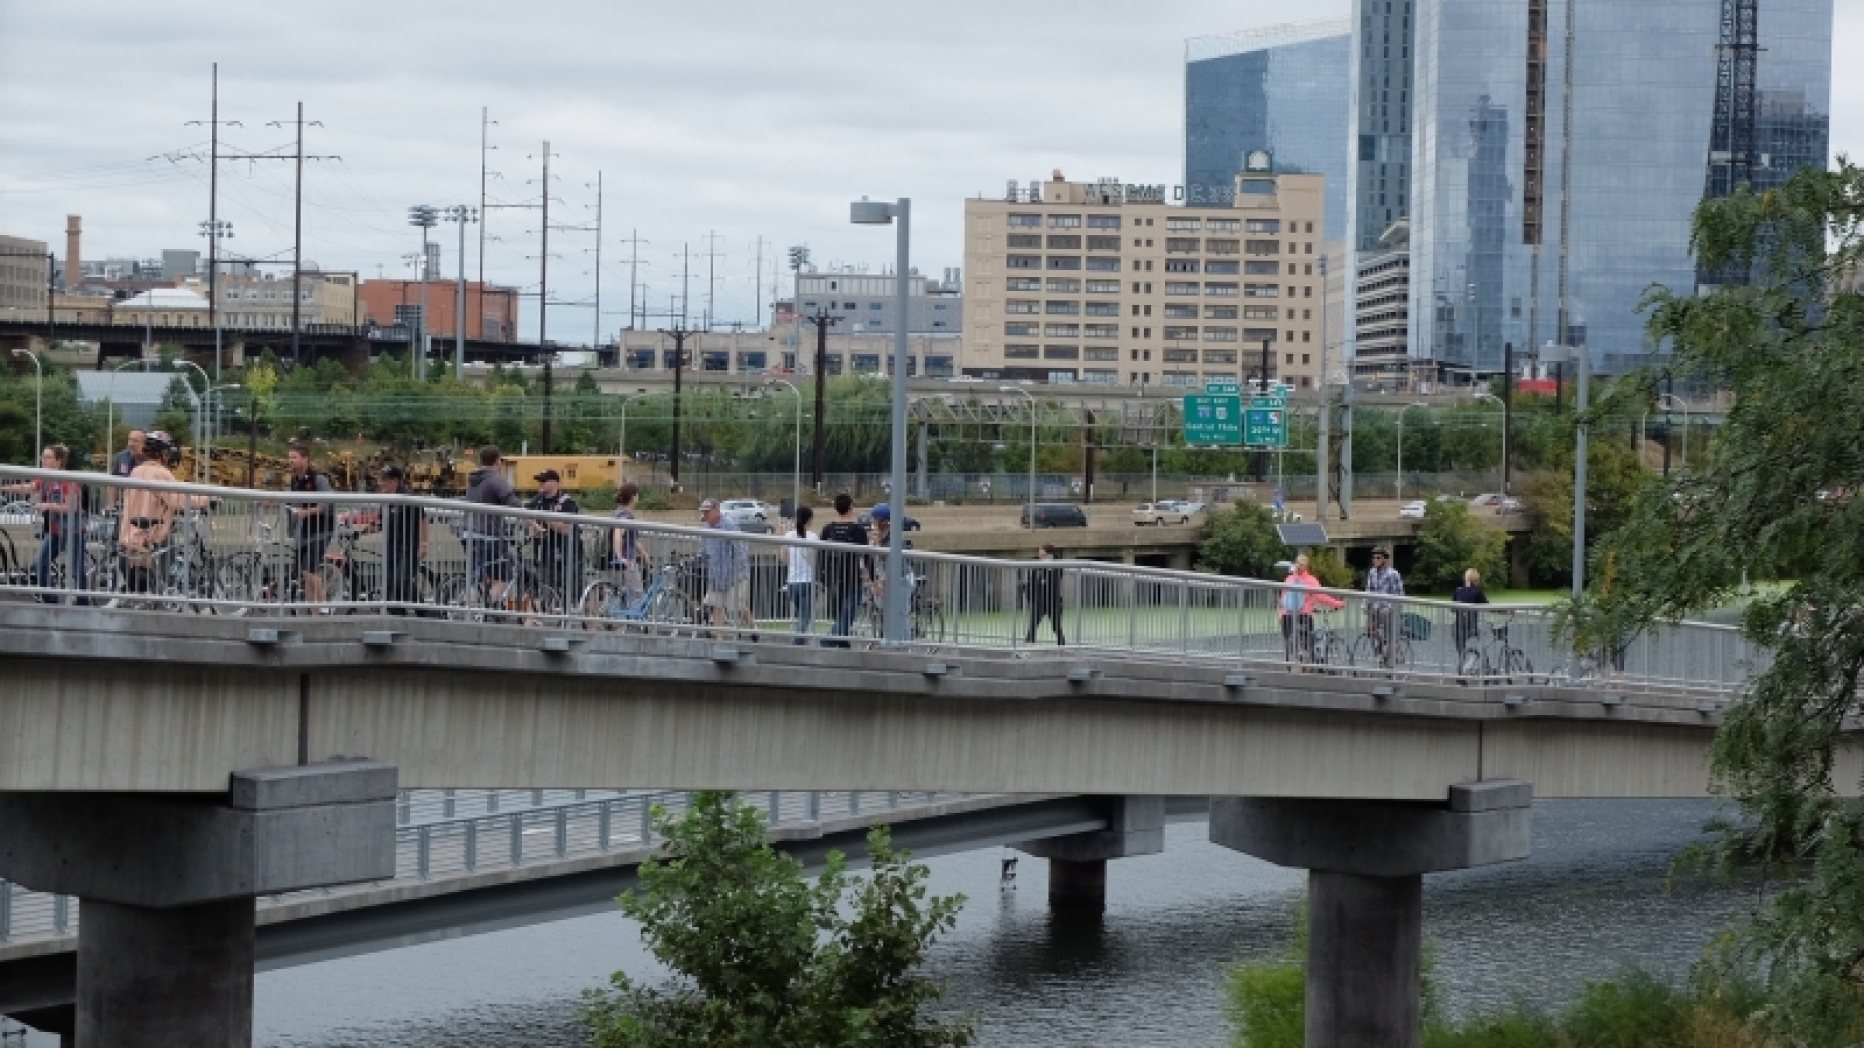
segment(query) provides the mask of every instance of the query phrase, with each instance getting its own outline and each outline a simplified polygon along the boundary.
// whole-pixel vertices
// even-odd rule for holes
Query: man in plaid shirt
[[[1389,668],[1394,664],[1396,652],[1396,633],[1393,627],[1397,607],[1391,602],[1375,600],[1367,604],[1367,631],[1378,639],[1383,665]],[[1372,556],[1373,565],[1367,577],[1365,590],[1369,593],[1385,596],[1403,597],[1404,593],[1402,577],[1390,564],[1390,551],[1382,546],[1374,549]]]

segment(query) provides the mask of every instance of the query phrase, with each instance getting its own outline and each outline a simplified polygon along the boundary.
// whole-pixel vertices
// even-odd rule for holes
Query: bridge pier
[[[1115,796],[1105,798],[1108,805],[1108,829],[1024,842],[1015,846],[1018,851],[1049,860],[1048,896],[1051,907],[1104,909],[1108,860],[1163,852],[1164,798],[1152,796]]]
[[[85,1047],[246,1048],[251,1044],[255,900],[256,896],[394,876],[395,869],[394,803],[396,767],[371,760],[347,762],[233,773],[227,795],[52,793],[0,793],[0,878],[40,891],[76,896],[81,900],[76,972],[75,1044]]]
[[[1309,870],[1308,954],[1305,1043],[1312,1048],[1416,1048],[1421,1039],[1422,875],[1526,858],[1531,846],[1531,785],[1512,779],[1451,786],[1447,804],[1259,798],[1214,798],[1210,824],[1211,841],[1277,864]]]

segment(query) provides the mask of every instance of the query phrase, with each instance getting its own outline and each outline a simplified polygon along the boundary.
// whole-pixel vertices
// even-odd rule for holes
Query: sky
[[[912,260],[924,274],[962,265],[962,199],[1001,193],[1006,179],[1117,177],[1127,182],[1180,182],[1184,39],[1350,14],[1350,0],[1169,0],[1150,6],[1092,0],[1066,5],[947,0],[934,4],[696,0],[672,3],[535,0],[525,3],[330,0],[296,5],[170,0],[157,4],[0,2],[0,233],[48,241],[62,258],[64,215],[84,216],[84,256],[159,257],[160,250],[205,248],[197,225],[207,217],[210,68],[218,69],[223,150],[239,153],[291,152],[297,102],[306,117],[304,188],[304,258],[371,277],[410,274],[403,257],[420,250],[420,231],[407,225],[408,206],[480,203],[481,111],[490,112],[488,200],[495,205],[537,204],[544,141],[550,141],[550,226],[549,241],[549,338],[582,344],[596,333],[595,181],[602,177],[601,330],[607,338],[628,319],[631,251],[652,327],[663,325],[690,273],[689,318],[706,313],[710,269],[714,318],[752,324],[775,281],[788,290],[787,248],[806,243],[816,265],[889,266],[895,251],[890,229],[848,224],[850,200],[912,198]],[[233,223],[232,255],[288,260],[293,228],[291,161],[222,161],[219,216]],[[540,209],[506,206],[485,211],[485,278],[537,292]],[[1864,67],[1835,63],[1833,153],[1864,153]],[[1837,0],[1836,55],[1864,53],[1864,0]],[[458,228],[442,224],[443,270],[456,271]],[[480,226],[468,227],[468,279],[478,276]],[[536,301],[522,302],[520,337],[536,338]]]

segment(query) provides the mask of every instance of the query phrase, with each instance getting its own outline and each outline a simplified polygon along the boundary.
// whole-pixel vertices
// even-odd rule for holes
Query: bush
[[[1309,552],[1310,568],[1323,587],[1338,589],[1353,589],[1357,587],[1356,574],[1337,551],[1329,547]]]
[[[1461,584],[1466,569],[1476,568],[1486,580],[1501,581],[1506,570],[1506,532],[1482,526],[1471,514],[1466,503],[1431,500],[1427,505],[1424,519],[1418,533],[1416,558],[1413,564],[1408,589],[1420,592],[1448,592]]]
[[[1280,577],[1273,569],[1277,561],[1291,559],[1293,555],[1277,534],[1271,513],[1267,508],[1252,502],[1238,502],[1229,510],[1211,510],[1207,515],[1206,536],[1199,548],[1199,566],[1203,570],[1226,575],[1260,578]]]
[[[1562,1038],[1555,1023],[1543,1014],[1523,1007],[1514,1010],[1473,1017],[1459,1024],[1440,1022],[1427,1025],[1422,1041],[1424,1048],[1568,1048],[1569,1042]]]
[[[1647,972],[1632,969],[1615,982],[1587,983],[1584,992],[1567,1013],[1564,1024],[1567,1037],[1586,1048],[1686,1048],[1690,1043],[1688,1035],[1689,1001]]]
[[[648,489],[641,492],[637,502],[637,509],[643,511],[667,511],[674,508],[669,492],[663,489]]]

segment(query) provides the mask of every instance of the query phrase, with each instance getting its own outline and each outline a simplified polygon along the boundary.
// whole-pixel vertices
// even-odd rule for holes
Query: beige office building
[[[45,318],[49,278],[48,268],[51,260],[44,242],[9,236],[0,236],[0,319],[34,322],[42,322]]]
[[[1002,198],[966,201],[965,321],[960,373],[977,378],[1043,382],[1196,387],[1211,379],[1247,379],[1259,375],[1267,342],[1270,378],[1311,389],[1319,376],[1324,284],[1317,262],[1322,248],[1323,176],[1273,173],[1267,157],[1258,155],[1238,178],[1233,206],[1185,207],[1169,204],[1170,186],[1121,184],[1115,180],[1068,182],[1058,170],[1050,181],[1011,187]]]
[[[219,301],[219,322],[224,329],[291,330],[293,307],[290,275],[252,274],[223,270],[216,282]],[[307,264],[300,276],[300,299],[297,305],[299,323],[307,328],[325,325],[353,326],[357,323],[358,275],[354,272],[322,271]]]

